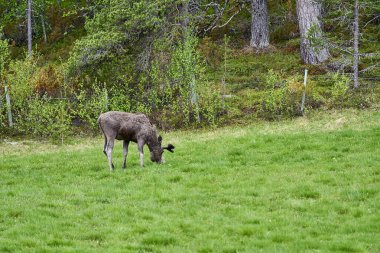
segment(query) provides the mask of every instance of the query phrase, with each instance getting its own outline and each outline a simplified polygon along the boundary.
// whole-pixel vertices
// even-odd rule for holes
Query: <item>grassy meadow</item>
[[[130,146],[126,172],[121,170],[122,154],[122,143],[118,142],[115,147],[114,161],[116,168],[114,173],[109,172],[106,158],[102,152],[103,137],[71,139],[67,145],[56,146],[48,142],[24,141],[20,140],[12,143],[8,140],[0,144],[0,252],[380,252],[380,111],[360,111],[350,110],[337,112],[315,112],[307,117],[279,122],[256,122],[246,126],[230,126],[218,129],[163,133],[164,143],[170,142],[176,146],[175,153],[165,154],[166,164],[158,165],[149,161],[149,150],[145,148],[145,168],[140,168],[136,144]]]

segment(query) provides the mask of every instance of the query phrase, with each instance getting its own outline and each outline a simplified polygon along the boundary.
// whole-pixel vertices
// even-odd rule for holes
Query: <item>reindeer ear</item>
[[[162,142],[162,138],[160,134],[158,137],[158,141],[161,143]]]

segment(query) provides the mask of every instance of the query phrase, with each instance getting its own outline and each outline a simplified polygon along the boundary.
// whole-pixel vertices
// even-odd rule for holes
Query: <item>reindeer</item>
[[[115,139],[119,140],[123,140],[123,163],[122,168],[126,169],[126,160],[128,152],[128,148],[130,141],[137,143],[139,154],[141,167],[144,167],[143,152],[143,147],[146,143],[149,148],[152,162],[161,163],[165,162],[162,156],[165,149],[173,153],[174,146],[171,144],[165,147],[161,147],[162,141],[162,137],[157,135],[155,127],[151,123],[146,115],[114,111],[110,111],[100,115],[98,119],[98,124],[104,135],[105,140],[103,152],[107,157],[110,169],[112,172],[114,169],[114,165],[112,161],[112,155]]]

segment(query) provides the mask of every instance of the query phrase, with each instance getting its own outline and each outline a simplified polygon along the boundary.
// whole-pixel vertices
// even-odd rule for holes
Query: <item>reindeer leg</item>
[[[114,138],[109,138],[108,143],[107,141],[107,146],[106,150],[108,162],[109,163],[110,171],[113,171],[114,169],[114,165],[112,161],[112,155],[114,144]]]
[[[107,157],[107,151],[106,153],[107,149],[107,138],[105,134],[104,136],[105,140],[104,145],[103,152]]]
[[[140,140],[138,140],[138,147],[140,159],[140,163],[141,167],[145,167],[144,166],[143,151],[144,141]]]
[[[126,160],[128,152],[129,141],[124,140],[123,143],[123,163],[122,168],[125,169],[126,167]]]

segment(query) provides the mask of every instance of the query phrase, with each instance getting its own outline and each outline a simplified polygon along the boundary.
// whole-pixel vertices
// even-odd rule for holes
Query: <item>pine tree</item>
[[[301,41],[301,57],[303,62],[307,64],[317,64],[321,63],[325,61],[329,58],[329,51],[325,46],[323,42],[323,37],[322,26],[320,21],[321,5],[312,0],[297,0],[297,11]]]
[[[267,0],[251,0],[251,12],[252,16],[251,29],[251,37],[250,46],[259,49],[263,49],[269,46],[269,34],[268,15]]]

